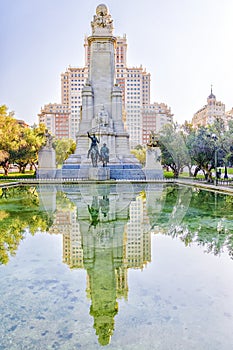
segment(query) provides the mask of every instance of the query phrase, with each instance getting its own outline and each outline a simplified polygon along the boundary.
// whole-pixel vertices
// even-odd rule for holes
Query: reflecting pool
[[[0,297],[0,350],[36,349],[80,349],[155,350],[231,350],[233,346],[233,196],[195,189],[189,187],[158,184],[136,185],[129,184],[101,185],[89,185],[20,187],[0,189],[0,278],[1,282]]]

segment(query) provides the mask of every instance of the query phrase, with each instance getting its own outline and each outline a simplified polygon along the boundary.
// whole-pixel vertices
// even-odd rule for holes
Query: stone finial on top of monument
[[[159,135],[157,134],[153,131],[150,132],[149,140],[147,144],[147,147],[159,147]]]
[[[161,162],[161,152],[159,146],[159,135],[152,131],[151,131],[149,140],[147,144],[146,155],[146,164],[144,170],[146,177],[147,180],[158,179],[164,178],[163,177],[163,172]]]
[[[40,150],[38,154],[38,165],[37,178],[54,178],[56,174],[56,155],[55,151],[53,147],[53,141],[54,137],[49,133],[47,129],[46,128],[45,133],[46,142],[45,144]]]
[[[48,129],[46,129],[45,132],[46,143],[43,148],[45,148],[49,149],[53,148],[53,141],[54,137],[48,132]]]
[[[93,20],[91,23],[92,29],[92,34],[93,36],[104,35],[112,35],[113,31],[113,21],[111,18],[111,14],[110,16],[108,8],[105,4],[101,4],[97,6],[96,11],[96,15],[94,15]]]

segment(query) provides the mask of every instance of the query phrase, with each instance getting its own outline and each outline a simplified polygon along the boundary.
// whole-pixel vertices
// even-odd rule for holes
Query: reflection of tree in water
[[[8,197],[8,193],[6,192],[8,192],[8,188],[7,187],[3,187],[1,190],[2,192],[0,196],[0,198],[7,198]]]
[[[33,234],[40,229],[40,230],[45,231],[52,225],[52,221],[48,214],[40,210],[39,209],[39,200],[36,188],[28,187],[17,187],[13,188],[8,188],[7,192],[7,196],[3,195],[4,191],[0,191],[0,264],[7,264],[9,260],[10,255],[14,256],[21,241],[25,237],[26,229],[28,229]]]
[[[177,203],[180,192],[179,187],[169,187],[167,190],[164,208],[160,214],[157,224],[165,233],[175,237],[179,237],[185,244],[187,246],[194,242],[206,248],[206,252],[218,255],[226,248],[232,259],[233,257],[233,204],[232,196],[225,195],[204,190],[192,189],[192,195],[189,207],[184,209],[186,209],[186,213],[181,223],[173,226],[167,227],[167,225]]]

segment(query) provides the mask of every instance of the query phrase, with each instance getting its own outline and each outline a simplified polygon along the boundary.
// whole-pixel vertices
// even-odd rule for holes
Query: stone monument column
[[[113,21],[106,5],[101,4],[96,8],[96,12],[91,23],[92,31],[92,35],[87,38],[88,50],[90,53],[88,80],[82,91],[82,110],[79,130],[77,133],[77,145],[75,154],[70,156],[63,166],[62,171],[65,177],[69,177],[71,173],[78,177],[84,178],[89,178],[89,168],[93,166],[90,160],[86,158],[90,147],[90,140],[87,136],[87,132],[96,136],[99,140],[99,147],[101,148],[105,142],[109,150],[109,162],[107,167],[110,171],[110,178],[120,179],[125,177],[130,178],[136,177],[137,179],[145,177],[138,160],[130,153],[129,142],[129,136],[124,127],[122,112],[122,92],[115,82],[115,58],[116,38],[113,34]],[[99,172],[96,169],[91,171],[91,177]],[[77,169],[75,174],[74,169]]]

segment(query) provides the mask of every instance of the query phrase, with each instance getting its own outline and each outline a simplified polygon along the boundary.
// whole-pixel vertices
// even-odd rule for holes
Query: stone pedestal
[[[89,180],[100,180],[104,181],[105,180],[109,180],[110,178],[110,169],[106,167],[91,167],[93,168],[89,168]]]
[[[144,170],[146,177],[147,180],[154,179],[162,179],[163,177],[163,171],[161,163],[161,152],[159,147],[148,147],[146,153],[146,165],[144,169]]]
[[[55,178],[56,174],[56,154],[54,149],[52,148],[43,147],[39,152],[38,157],[38,165],[37,178]]]

